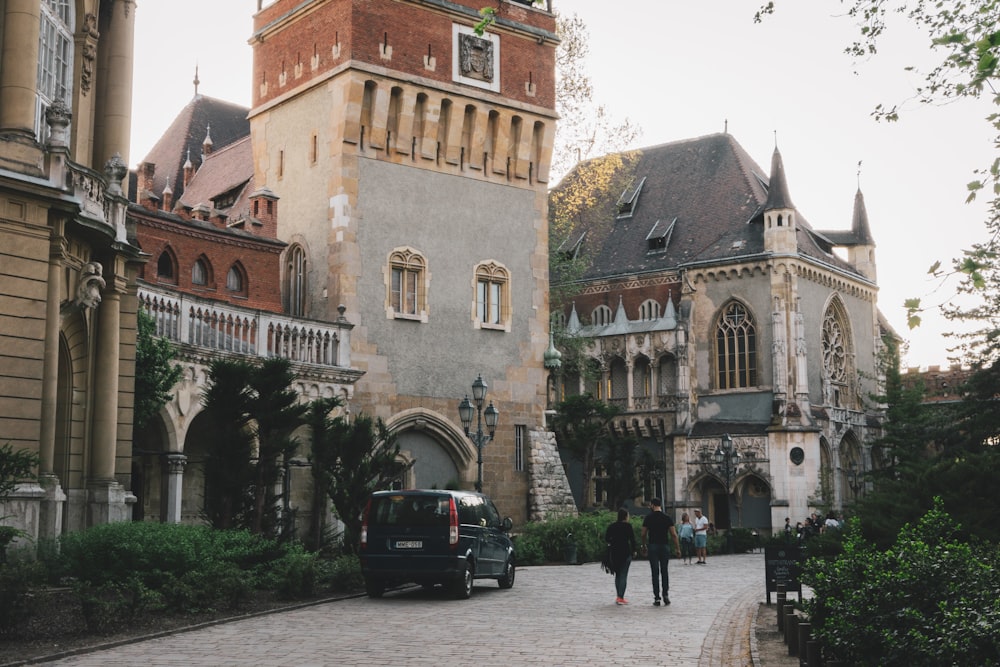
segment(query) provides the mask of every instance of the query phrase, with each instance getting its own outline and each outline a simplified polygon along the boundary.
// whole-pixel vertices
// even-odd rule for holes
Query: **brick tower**
[[[482,448],[484,490],[495,498],[503,513],[524,519],[527,509],[530,442],[542,435],[546,380],[543,358],[548,342],[547,180],[555,128],[555,18],[550,9],[524,1],[496,0],[496,20],[482,37],[473,32],[483,0],[276,0],[255,15],[253,105],[250,115],[256,182],[281,198],[278,237],[290,244],[283,282],[283,299],[311,319],[334,320],[339,306],[352,324],[352,361],[366,373],[347,398],[350,410],[382,417],[399,438],[404,457],[415,462],[403,485],[471,488],[477,480],[477,448],[463,433],[456,406],[479,374],[489,384],[487,397],[502,415],[494,440]]]

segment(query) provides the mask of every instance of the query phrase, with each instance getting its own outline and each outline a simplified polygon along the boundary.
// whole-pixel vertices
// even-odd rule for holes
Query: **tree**
[[[311,405],[308,421],[312,429],[311,459],[315,468],[314,479],[317,484],[317,492],[323,490],[329,496],[338,515],[345,527],[343,541],[345,552],[357,553],[359,547],[363,510],[372,491],[387,489],[408,467],[399,462],[399,444],[381,419],[360,414],[351,421],[342,416],[331,418],[325,417],[335,404],[328,400],[315,402]]]
[[[337,463],[335,457],[336,449],[328,444],[330,439],[334,421],[329,414],[336,408],[342,405],[342,401],[336,397],[313,400],[309,405],[305,420],[305,424],[309,432],[309,452],[308,457],[311,464],[310,468],[313,484],[313,490],[311,508],[311,521],[309,537],[314,551],[318,551],[322,548],[326,530],[325,521],[326,511],[332,479],[331,470]]]
[[[171,391],[181,377],[182,371],[180,366],[172,363],[175,357],[173,345],[168,339],[156,336],[155,320],[144,310],[140,308],[137,313],[137,331],[135,369],[135,394],[133,430],[142,429],[154,415],[168,402],[173,399]]]
[[[552,426],[556,436],[558,446],[581,464],[582,495],[581,500],[582,507],[589,507],[592,502],[590,483],[596,463],[598,448],[607,441],[607,428],[612,418],[619,413],[618,407],[600,401],[590,394],[571,396],[558,404]]]
[[[243,360],[220,359],[213,362],[210,367],[207,387],[203,397],[204,411],[210,425],[205,434],[207,446],[204,472],[205,476],[205,515],[214,528],[248,527],[252,506],[251,486],[254,478],[252,459],[254,452],[254,437],[250,425],[253,399],[250,380],[255,367]]]
[[[614,509],[623,506],[626,501],[641,495],[644,482],[656,467],[653,455],[639,444],[635,438],[628,437],[624,438],[606,438],[603,457],[601,457],[606,473],[605,489],[607,494],[609,508]]]
[[[19,481],[36,479],[35,472],[39,464],[39,458],[37,454],[24,449],[14,450],[10,442],[0,446],[0,502],[4,502],[15,489]]]
[[[298,395],[291,389],[295,376],[287,359],[273,357],[267,359],[250,375],[250,386],[253,398],[250,407],[258,449],[255,467],[253,518],[251,529],[256,534],[275,535],[278,529],[278,514],[279,502],[287,491],[287,484],[283,485],[281,497],[274,492],[282,469],[282,465],[294,456],[299,443],[292,436],[293,431],[301,425],[308,405],[298,403]]]
[[[847,12],[859,25],[859,38],[844,50],[856,58],[871,57],[878,53],[880,41],[891,27],[894,15],[925,29],[931,52],[942,55],[938,64],[928,71],[921,72],[915,67],[906,68],[923,75],[924,83],[916,89],[914,98],[921,104],[945,104],[963,100],[988,97],[996,108],[1000,108],[1000,91],[997,82],[1000,71],[1000,0],[971,0],[967,2],[939,2],[935,0],[841,0],[848,7]],[[1000,153],[990,164],[975,170],[973,179],[968,185],[970,202],[982,191],[992,196],[986,219],[986,240],[965,251],[962,257],[953,259],[951,271],[942,271],[940,260],[930,267],[928,273],[944,280],[952,276],[960,277],[958,292],[978,296],[996,291],[998,274],[997,259],[1000,248]],[[982,358],[985,353],[996,359],[1000,351],[993,345],[982,346],[984,335],[999,328],[1000,312],[994,304],[986,310],[977,307],[963,308],[948,301],[941,306],[945,316],[954,319],[981,321],[985,324],[981,330],[960,336],[962,353],[968,358]],[[903,112],[899,104],[879,104],[872,114],[880,120],[898,121]],[[905,301],[911,328],[919,326],[921,313],[927,308],[920,298],[912,298]],[[985,117],[995,132],[994,146],[1000,149],[1000,113],[994,112]],[[758,10],[754,20],[759,21],[775,10],[775,2],[769,1]]]

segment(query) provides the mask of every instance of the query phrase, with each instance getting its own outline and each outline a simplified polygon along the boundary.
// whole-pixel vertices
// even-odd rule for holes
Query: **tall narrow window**
[[[494,262],[478,265],[476,272],[476,317],[480,325],[491,327],[503,327],[509,325],[509,276],[506,268]]]
[[[717,388],[722,389],[753,387],[757,385],[756,366],[756,335],[755,326],[752,316],[744,305],[733,301],[725,308],[717,323],[715,352],[717,373]]]
[[[69,108],[71,104],[71,80],[73,64],[73,11],[69,0],[44,0],[41,5],[38,64],[37,73],[37,101],[35,118],[36,134],[43,141],[47,126],[44,121],[45,110],[57,99],[63,100]]]
[[[289,315],[300,317],[305,316],[306,282],[306,274],[307,264],[305,252],[302,246],[296,244],[291,247],[287,254],[286,277],[287,311]]]
[[[389,306],[389,317],[417,318],[422,316],[426,310],[426,264],[423,256],[411,248],[397,249],[390,255]]]
[[[524,471],[524,445],[526,438],[527,427],[523,425],[515,425],[515,444],[514,469],[519,472]]]

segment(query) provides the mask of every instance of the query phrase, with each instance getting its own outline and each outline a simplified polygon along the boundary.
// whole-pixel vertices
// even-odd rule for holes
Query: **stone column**
[[[166,456],[168,470],[166,508],[166,523],[181,523],[183,479],[183,475],[187,460],[186,455],[178,453],[171,453]]]
[[[3,67],[0,71],[0,99],[4,100],[0,108],[0,134],[19,133],[31,139],[34,135],[34,125],[40,21],[40,2],[36,0],[7,0],[4,6],[2,52]]]
[[[0,167],[14,172],[31,174],[41,177],[41,150],[35,139],[34,127],[36,95],[36,84],[40,21],[40,2],[36,0],[8,0],[0,5],[3,16],[0,20],[3,32],[0,42],[2,46],[0,76],[0,137],[4,145],[0,153]]]
[[[97,348],[95,364],[95,375],[91,397],[94,403],[91,466],[90,476],[93,481],[102,483],[114,481],[116,446],[117,442],[119,373],[120,325],[120,294],[111,286],[104,294],[103,302],[98,309]]]
[[[98,77],[98,88],[101,92],[97,116],[95,120],[95,151],[91,165],[101,165],[118,153],[127,165],[129,161],[132,95],[135,4],[133,0],[113,0],[107,31],[101,30],[101,53],[100,58],[101,70]]]

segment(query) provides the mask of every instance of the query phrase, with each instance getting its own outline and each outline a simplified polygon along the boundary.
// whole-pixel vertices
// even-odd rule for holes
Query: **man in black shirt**
[[[670,555],[669,538],[672,537],[677,555],[681,553],[679,540],[673,519],[662,512],[660,498],[650,499],[651,513],[644,518],[641,534],[643,550],[648,552],[648,558],[651,570],[655,606],[661,606],[661,576],[662,578],[662,598],[664,606],[670,604],[668,593],[669,589],[669,579],[667,566]]]

